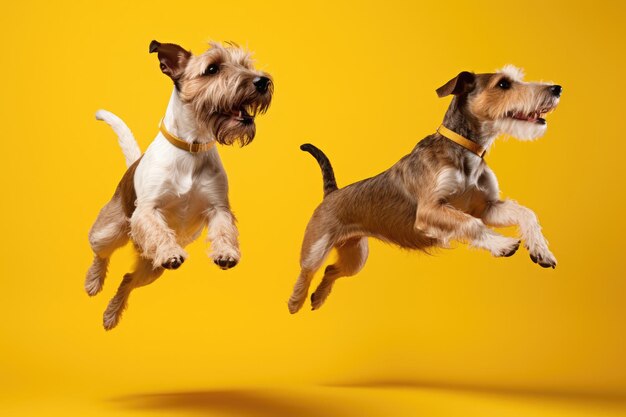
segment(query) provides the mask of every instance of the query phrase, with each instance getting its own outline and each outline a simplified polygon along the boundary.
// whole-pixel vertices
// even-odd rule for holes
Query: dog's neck
[[[497,131],[493,128],[492,123],[487,123],[481,122],[476,119],[463,110],[463,105],[458,101],[464,98],[454,97],[444,117],[443,125],[458,134],[478,144],[488,152],[490,147],[497,136]]]
[[[172,134],[188,143],[208,143],[215,140],[210,134],[204,133],[198,128],[197,123],[191,111],[181,100],[176,89],[174,89],[168,104],[163,121],[168,131]]]

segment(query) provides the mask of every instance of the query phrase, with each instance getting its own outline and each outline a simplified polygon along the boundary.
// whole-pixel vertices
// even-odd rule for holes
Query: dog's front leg
[[[432,191],[418,196],[418,208],[416,214],[415,228],[425,235],[438,240],[440,244],[445,245],[451,239],[469,242],[472,246],[488,250],[496,257],[513,255],[519,247],[520,240],[504,236],[488,228],[482,220],[456,208],[449,204],[450,198],[458,194],[462,187],[461,175],[460,171],[454,168],[447,168],[440,171],[436,180],[436,185]]]
[[[140,250],[143,257],[151,260],[154,268],[162,267],[169,269],[177,269],[185,260],[188,255],[182,247],[177,243],[176,236],[173,230],[169,228],[163,215],[155,204],[148,202],[139,203],[130,220],[131,230],[131,237]]]
[[[529,250],[531,259],[536,263],[545,268],[550,267],[555,268],[557,262],[555,257],[548,248],[548,244],[541,231],[541,227],[534,212],[512,200],[499,200],[489,204],[482,216],[483,221],[488,225],[498,227],[519,226],[521,235],[527,249]]]
[[[215,264],[222,269],[228,269],[233,267],[240,261],[240,254],[238,238],[238,231],[235,216],[231,213],[228,197],[228,182],[225,174],[222,169],[207,184],[205,192],[208,197],[209,208],[206,210],[207,224],[207,242],[210,242],[211,248],[209,255]]]
[[[492,255],[497,257],[513,255],[519,247],[520,240],[504,236],[486,227],[482,220],[472,216],[445,203],[438,202],[431,204],[423,204],[417,213],[415,225],[416,229],[430,237],[438,239],[443,244],[447,244],[447,240],[454,239],[469,242],[472,246],[490,251]]]
[[[240,257],[240,253],[238,239],[238,230],[236,226],[236,220],[226,202],[226,205],[214,206],[207,212],[208,222],[208,227],[207,240],[211,245],[211,251],[209,256],[212,258],[214,263],[224,270],[234,267],[239,261]]]

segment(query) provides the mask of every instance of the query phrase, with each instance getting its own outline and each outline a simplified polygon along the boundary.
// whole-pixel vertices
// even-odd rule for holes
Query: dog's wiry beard
[[[547,123],[545,116],[556,108],[558,101],[548,97],[548,98],[537,97],[534,103],[528,103],[527,106],[514,108],[505,112],[502,116],[497,118],[493,123],[495,130],[502,134],[506,134],[521,140],[534,140],[544,135],[547,129]]]
[[[210,112],[207,108],[206,111],[196,112],[197,118],[197,124],[205,130],[219,143],[223,145],[232,145],[237,142],[242,147],[251,143],[255,136],[256,130],[255,118],[259,114],[265,113],[269,107],[270,102],[269,98],[259,98],[255,101],[247,103],[237,104],[228,110],[215,109],[213,106]]]
[[[544,135],[547,129],[547,125],[517,120],[506,117],[497,119],[493,123],[494,130],[500,134],[508,135],[523,141],[536,139]]]
[[[216,141],[223,145],[231,145],[237,142],[242,147],[251,143],[255,136],[256,128],[254,121],[241,121],[231,115],[227,115],[218,113],[212,113],[207,120],[207,127],[212,133]]]
[[[216,97],[206,94],[210,97],[204,100],[196,98],[191,102],[193,106],[197,127],[222,145],[232,145],[237,142],[240,146],[248,145],[254,139],[256,131],[255,119],[257,115],[265,113],[270,106],[272,93],[271,88],[268,94],[259,95],[255,90],[249,89],[237,89],[237,96],[230,96],[226,94]]]

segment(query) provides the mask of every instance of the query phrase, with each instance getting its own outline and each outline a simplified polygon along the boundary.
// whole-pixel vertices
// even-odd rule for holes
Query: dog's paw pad
[[[225,270],[229,269],[237,265],[239,260],[233,257],[229,256],[221,257],[221,256],[214,259],[214,263],[222,269]]]
[[[163,268],[170,269],[174,270],[179,268],[183,263],[185,260],[183,256],[175,256],[170,258],[161,265]]]
[[[178,269],[184,262],[188,256],[186,252],[180,247],[174,247],[170,247],[162,248],[156,255],[152,261],[154,269],[161,267],[167,269]]]

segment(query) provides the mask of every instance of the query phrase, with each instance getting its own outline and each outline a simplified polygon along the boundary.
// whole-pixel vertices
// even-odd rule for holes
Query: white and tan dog
[[[153,283],[166,269],[176,269],[188,258],[184,248],[199,236],[205,225],[208,229],[207,239],[211,244],[211,257],[220,268],[227,269],[236,265],[240,258],[237,226],[229,206],[227,178],[214,143],[246,145],[255,137],[255,115],[264,112],[269,108],[273,91],[273,83],[269,75],[254,68],[249,53],[235,45],[212,43],[209,51],[197,56],[177,45],[152,41],[149,51],[158,55],[161,70],[173,80],[175,86],[158,134],[143,156],[131,132],[121,119],[107,111],[99,110],[95,117],[108,123],[118,135],[128,168],[109,203],[103,207],[89,234],[89,241],[95,255],[85,281],[85,289],[92,297],[102,289],[110,257],[114,251],[132,239],[138,253],[135,271],[126,274],[104,313],[103,325],[108,330],[116,326],[127,303],[130,292],[135,288]]]

